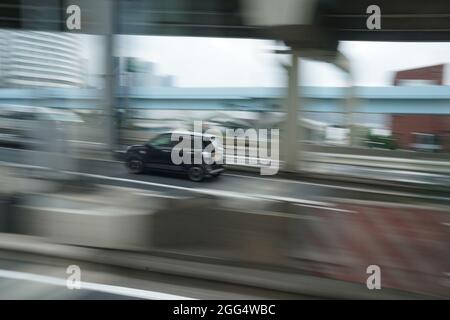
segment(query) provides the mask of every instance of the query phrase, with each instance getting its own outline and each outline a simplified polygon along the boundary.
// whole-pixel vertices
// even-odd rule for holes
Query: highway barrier
[[[20,202],[12,205],[6,218],[10,227],[8,232],[42,237],[54,243],[151,253],[167,253],[200,259],[212,259],[229,263],[241,263],[276,268],[286,268],[322,277],[364,284],[368,276],[367,267],[376,265],[382,269],[382,286],[414,292],[421,292],[443,297],[450,297],[447,277],[450,264],[447,253],[450,242],[448,230],[450,223],[449,208],[437,205],[425,207],[404,204],[382,203],[372,201],[333,199],[329,202],[311,202],[292,199],[266,199],[253,196],[194,194],[190,196],[182,196],[175,194],[148,192],[136,189],[113,187],[99,187],[81,192],[68,191],[50,194],[40,193],[26,195]]]

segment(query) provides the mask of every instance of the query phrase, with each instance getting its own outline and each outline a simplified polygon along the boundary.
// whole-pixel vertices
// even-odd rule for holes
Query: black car
[[[220,160],[223,153],[221,148],[216,141],[214,136],[202,134],[196,134],[189,132],[167,132],[159,135],[145,144],[128,146],[125,156],[125,161],[128,168],[132,173],[142,173],[149,169],[161,171],[166,171],[185,174],[193,181],[201,181],[206,177],[218,177],[224,170],[223,166]],[[191,139],[198,138],[202,140],[203,150],[190,150],[191,161],[188,163],[174,164],[171,158],[172,150],[180,141],[172,141],[172,134],[182,135],[185,138]],[[208,149],[213,151],[207,154],[211,161],[205,161],[205,155],[204,150],[211,142],[214,147]],[[201,164],[194,164],[194,160],[195,153],[200,153]]]

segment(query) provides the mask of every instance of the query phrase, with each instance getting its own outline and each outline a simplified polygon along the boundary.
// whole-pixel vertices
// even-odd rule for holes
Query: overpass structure
[[[66,25],[66,10],[69,5],[78,5],[81,9],[81,30],[70,30],[70,32],[93,33],[101,34],[110,31],[104,19],[110,12],[108,8],[115,11],[114,33],[125,34],[215,37],[280,39],[288,42],[293,48],[313,48],[311,44],[320,42],[313,36],[319,34],[328,39],[356,41],[448,41],[450,37],[450,3],[445,0],[430,0],[425,3],[419,0],[300,0],[296,1],[282,0],[170,0],[100,0],[96,1],[80,0],[61,1],[43,0],[38,4],[31,0],[2,0],[0,4],[0,27],[49,31],[68,31]],[[371,5],[377,5],[381,8],[382,22],[381,29],[373,31],[367,28],[366,23],[368,15],[365,10]],[[309,32],[313,30],[317,31],[314,35]]]
[[[285,89],[280,87],[265,87],[187,88],[173,87],[159,88],[155,87],[150,90],[143,88],[133,88],[116,91],[117,107],[138,110],[212,110],[237,111],[251,111],[258,112],[283,111]],[[393,86],[389,87],[355,87],[356,113],[373,114],[427,114],[446,115],[450,114],[450,89],[446,86],[408,87]],[[0,110],[2,105],[32,105],[55,108],[84,109],[99,109],[102,104],[102,92],[96,89],[40,88],[38,89],[0,89]],[[301,87],[304,112],[345,113],[342,102],[346,95],[346,87]]]
[[[292,57],[291,65],[287,67],[288,79],[288,89],[286,95],[286,124],[284,142],[286,170],[295,172],[297,161],[297,139],[299,134],[297,122],[298,116],[303,109],[299,102],[298,81],[298,57],[308,57],[333,63],[349,71],[348,61],[338,53],[337,48],[339,40],[376,41],[448,41],[450,37],[450,2],[446,0],[429,0],[425,3],[419,0],[300,0],[296,1],[284,0],[170,0],[100,0],[96,1],[82,0],[59,1],[44,0],[37,4],[30,0],[3,0],[0,5],[0,27],[33,30],[58,31],[86,33],[105,35],[107,40],[104,61],[106,68],[106,88],[104,96],[104,108],[110,120],[106,135],[112,148],[116,131],[113,124],[116,102],[114,96],[115,84],[113,64],[114,38],[115,34],[257,38],[271,39],[284,42],[290,49],[283,53],[290,53]],[[81,30],[68,30],[66,24],[67,15],[66,10],[69,5],[78,5],[81,10]],[[372,5],[377,5],[381,11],[381,30],[368,30],[366,22],[368,17],[367,8]],[[348,99],[347,114],[352,114],[354,105],[352,99]],[[353,95],[350,76],[348,97]]]

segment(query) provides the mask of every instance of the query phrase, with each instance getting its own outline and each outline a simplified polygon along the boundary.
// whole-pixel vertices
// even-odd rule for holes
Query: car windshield
[[[149,141],[149,144],[155,147],[166,147],[171,146],[173,142],[171,139],[171,135],[169,134],[165,134],[157,137],[152,140]]]

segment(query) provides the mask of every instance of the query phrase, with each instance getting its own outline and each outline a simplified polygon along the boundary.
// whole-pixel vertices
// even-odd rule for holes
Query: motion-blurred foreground
[[[409,1],[403,13],[404,1],[381,1],[381,13],[390,17],[376,33],[366,30],[366,1],[356,6],[348,1],[276,1],[236,1],[95,1],[78,1],[56,6],[52,0],[39,7],[28,1],[0,1],[0,255],[0,299],[233,299],[364,298],[371,299],[450,298],[450,94],[445,63],[425,41],[447,41],[449,27],[441,12],[450,12],[450,5],[431,0],[425,11],[418,1]],[[147,162],[160,169],[166,165],[174,142],[158,138],[162,132],[194,130],[195,121],[202,122],[202,130],[235,130],[233,153],[223,149],[225,171],[218,177],[193,182],[182,172],[131,170],[128,146],[138,145],[133,160]],[[385,73],[395,71],[391,80],[372,86],[359,85],[365,54],[393,56],[376,64]],[[388,43],[378,42],[374,54],[359,41],[417,41],[409,47],[424,51],[420,62],[401,62],[402,54],[390,55]],[[81,11],[80,29],[68,29],[66,6],[77,5]],[[246,132],[279,129],[279,141],[248,136]],[[260,175],[268,156],[277,167],[277,175]],[[68,280],[81,280],[81,290],[71,289]],[[447,58],[450,47],[443,42],[438,45]],[[272,146],[279,146],[279,158],[273,158]],[[276,14],[281,5],[290,15]]]

